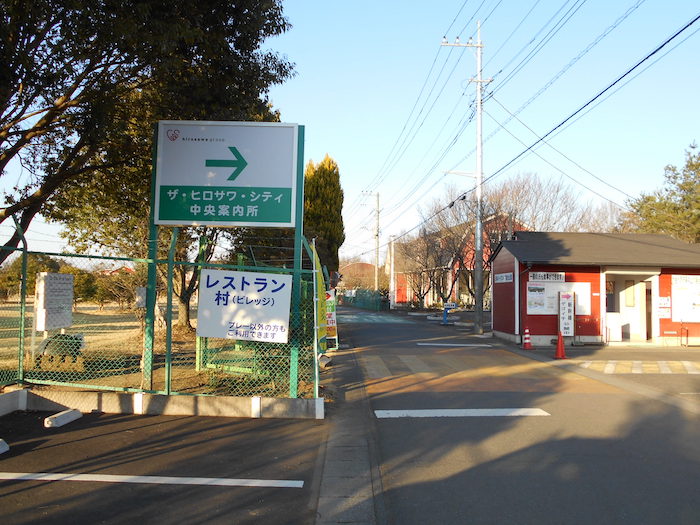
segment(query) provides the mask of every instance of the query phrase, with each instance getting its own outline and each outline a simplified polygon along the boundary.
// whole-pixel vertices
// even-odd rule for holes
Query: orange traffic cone
[[[558,337],[556,351],[554,358],[557,359],[567,359],[565,352],[564,344],[563,339],[561,332],[559,332]]]
[[[529,328],[526,327],[524,331],[523,340],[523,344],[522,348],[525,350],[532,350],[533,348],[531,344],[531,341]]]

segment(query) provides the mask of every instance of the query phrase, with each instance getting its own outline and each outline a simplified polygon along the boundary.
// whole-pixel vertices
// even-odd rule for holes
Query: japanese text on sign
[[[574,297],[575,294],[571,292],[560,292],[559,297],[559,329],[563,337],[564,336],[574,336],[574,328],[575,310],[574,306],[575,302]]]
[[[217,270],[203,270],[201,274],[197,332],[198,336],[282,343],[288,343],[289,313],[292,283],[292,277],[287,275]]]
[[[565,282],[565,272],[535,272],[531,271],[529,274],[529,281],[538,281],[561,282]]]

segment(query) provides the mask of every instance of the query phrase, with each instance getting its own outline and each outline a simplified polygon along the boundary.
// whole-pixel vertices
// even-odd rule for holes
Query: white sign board
[[[513,282],[513,272],[510,272],[506,273],[494,274],[494,282],[498,284],[499,283],[508,283]]]
[[[672,320],[675,322],[700,322],[700,275],[672,275],[672,288],[671,292],[672,308]]]
[[[559,292],[559,330],[563,336],[568,337],[574,336],[575,312],[575,300],[574,298],[575,294],[571,292]]]
[[[145,308],[147,303],[147,287],[136,287],[135,300],[135,306],[138,308]]]
[[[74,297],[73,285],[75,277],[71,274],[41,272],[37,274],[35,292],[35,329],[40,332],[55,329],[72,327],[72,308]]]
[[[565,272],[538,272],[530,271],[529,274],[529,280],[534,281],[560,282],[565,282]]]
[[[527,293],[527,315],[557,315],[559,311],[559,306],[558,301],[560,292],[568,292],[575,293],[576,309],[576,315],[591,315],[591,288],[590,283],[582,282],[528,282],[526,287]]]
[[[292,279],[291,275],[220,270],[201,270],[197,322],[197,336],[279,343],[288,343]]]
[[[155,183],[155,223],[166,225],[246,226],[259,227],[295,227],[295,210],[297,186],[298,124],[244,122],[160,121],[158,125]]]
[[[337,336],[336,300],[335,290],[331,289],[326,291],[326,320],[327,338],[336,338]]]

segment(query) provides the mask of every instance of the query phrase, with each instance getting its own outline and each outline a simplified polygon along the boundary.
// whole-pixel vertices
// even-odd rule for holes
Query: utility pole
[[[375,241],[375,261],[374,284],[374,289],[376,292],[379,288],[378,270],[379,268],[379,236],[380,232],[379,219],[380,212],[379,201],[379,192],[376,192],[376,214],[375,235],[374,233]],[[371,193],[367,191],[363,191],[361,195],[370,197]]]
[[[390,310],[394,309],[396,305],[396,293],[395,270],[395,263],[394,250],[395,236],[391,235],[390,238],[389,251],[390,269],[389,292]]]
[[[376,218],[375,241],[375,265],[374,286],[374,290],[378,292],[379,286],[378,276],[379,274],[379,235],[380,231],[379,226],[379,216],[380,212],[379,203],[379,194],[377,191],[376,196]]]
[[[482,105],[483,83],[491,81],[482,79],[482,52],[483,46],[480,36],[480,22],[477,22],[477,40],[474,44],[471,38],[464,44],[460,43],[458,36],[454,43],[448,43],[444,36],[442,45],[452,47],[471,47],[476,48],[477,76],[471,79],[476,85],[476,192],[477,202],[475,236],[474,284],[475,306],[475,315],[474,334],[483,334],[483,298],[484,294],[483,275],[483,240],[482,207],[483,164],[482,137]]]

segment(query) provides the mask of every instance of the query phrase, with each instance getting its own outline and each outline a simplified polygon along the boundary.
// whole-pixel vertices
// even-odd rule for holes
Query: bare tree
[[[415,297],[420,306],[425,306],[425,298],[432,288],[438,273],[442,273],[443,269],[437,262],[435,256],[438,251],[438,239],[435,234],[423,229],[417,235],[407,236],[395,244],[396,254],[395,264],[398,272],[403,273],[410,289],[411,295]]]

